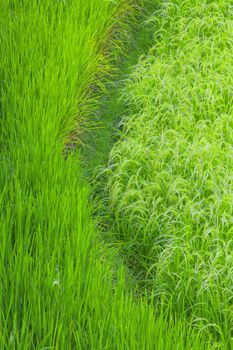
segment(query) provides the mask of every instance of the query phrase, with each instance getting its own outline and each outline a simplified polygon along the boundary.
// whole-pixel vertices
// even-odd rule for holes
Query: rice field
[[[30,350],[35,349],[146,350],[233,349],[233,208],[232,204],[233,184],[232,61],[233,6],[230,1],[130,0],[1,0],[0,5],[0,221],[0,349]]]

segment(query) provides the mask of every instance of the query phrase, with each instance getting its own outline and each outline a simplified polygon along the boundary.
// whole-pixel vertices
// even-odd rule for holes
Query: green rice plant
[[[113,349],[116,344],[121,343],[121,334],[116,333],[117,322],[123,325],[123,316],[121,320],[116,318],[131,312],[131,307],[137,309],[130,298],[125,302],[126,288],[117,280],[124,280],[124,270],[112,267],[113,255],[106,246],[102,247],[90,216],[88,205],[88,189],[81,179],[82,174],[77,153],[70,154],[65,161],[63,154],[64,146],[71,132],[80,127],[82,120],[89,116],[90,95],[90,84],[101,85],[100,75],[109,71],[109,63],[101,46],[108,39],[110,27],[114,24],[118,13],[127,8],[129,2],[91,1],[1,1],[1,61],[0,76],[1,84],[0,127],[1,143],[0,166],[0,182],[1,186],[0,207],[1,248],[0,253],[0,330],[0,349],[75,349],[101,349],[108,346]],[[128,333],[133,345],[139,336]],[[136,320],[131,323],[134,329],[141,326]]]
[[[1,238],[0,261],[0,349],[86,349],[100,350],[105,349],[170,349],[175,347],[179,349],[220,349],[221,343],[206,331],[210,325],[199,319],[192,319],[188,325],[185,314],[173,315],[172,300],[159,299],[159,307],[155,306],[158,297],[154,291],[138,297],[130,272],[123,266],[117,250],[103,242],[91,217],[91,206],[89,202],[90,189],[83,181],[78,152],[64,153],[64,146],[74,140],[72,135],[74,131],[79,135],[97,100],[94,90],[96,86],[103,88],[102,76],[108,73],[111,65],[107,56],[109,48],[106,43],[114,30],[131,6],[128,1],[72,0],[54,1],[24,0],[26,1],[2,0],[0,4],[1,65],[0,70],[0,187],[0,232]],[[195,322],[203,328],[194,327]],[[120,46],[120,38],[116,45]]]
[[[221,349],[230,349],[232,345],[233,295],[233,287],[232,191],[233,187],[232,176],[233,167],[232,156],[232,113],[233,109],[232,92],[232,39],[231,34],[233,29],[232,6],[226,1],[177,1],[161,1],[161,7],[150,20],[154,25],[154,43],[147,56],[141,58],[127,81],[122,93],[122,100],[126,107],[122,119],[123,129],[120,133],[118,141],[112,149],[108,166],[105,171],[108,181],[106,194],[111,213],[115,221],[118,240],[124,247],[126,258],[138,277],[140,284],[154,291],[157,298],[161,298],[171,305],[175,315],[187,314],[187,319],[200,330],[204,330],[217,341]]]

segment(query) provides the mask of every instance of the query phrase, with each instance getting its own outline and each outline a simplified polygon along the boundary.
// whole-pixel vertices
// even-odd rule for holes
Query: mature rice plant
[[[119,140],[112,149],[108,167],[105,172],[108,178],[108,191],[109,205],[117,226],[118,240],[124,245],[128,262],[135,271],[141,284],[152,290],[157,297],[172,306],[174,315],[186,314],[192,325],[211,336],[221,349],[230,349],[232,345],[233,303],[233,255],[232,222],[233,168],[232,153],[233,133],[232,114],[233,110],[232,89],[232,32],[233,28],[232,5],[227,1],[162,1],[160,10],[150,19],[154,24],[154,44],[147,56],[141,58],[130,76],[122,93],[123,102],[126,106],[122,119],[123,129],[120,134]]]

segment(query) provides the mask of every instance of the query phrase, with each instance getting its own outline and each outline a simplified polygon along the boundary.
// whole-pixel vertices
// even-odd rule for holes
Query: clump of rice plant
[[[233,29],[232,6],[226,1],[187,1],[163,1],[161,7],[151,19],[155,23],[154,43],[147,56],[141,58],[130,76],[122,93],[123,102],[126,106],[126,111],[122,118],[123,128],[118,141],[112,149],[107,170],[109,207],[117,225],[118,239],[125,242],[129,262],[145,285],[154,292],[157,297],[172,303],[173,310],[178,314],[185,312],[192,320],[193,324],[213,335],[221,344],[221,348],[228,349],[232,341],[233,261],[232,247],[233,215],[232,197],[233,193],[233,122],[232,33]]]
[[[125,342],[133,347],[139,342],[143,348],[146,341],[140,335],[139,316],[144,309],[144,327],[150,329],[147,322],[151,321],[151,335],[154,331],[153,312],[144,304],[135,304],[128,290],[128,285],[124,286],[125,272],[121,264],[114,266],[114,254],[100,240],[91,218],[88,202],[89,188],[82,180],[78,153],[70,154],[65,161],[63,149],[69,134],[79,126],[82,119],[88,117],[86,106],[95,101],[90,101],[90,84],[100,84],[99,77],[109,71],[109,62],[101,48],[108,38],[110,29],[117,19],[117,14],[130,4],[125,1],[84,1],[80,0],[52,1],[33,1],[3,0],[0,5],[1,58],[0,77],[0,187],[0,232],[1,238],[0,261],[0,349],[98,349],[120,347]],[[123,335],[121,328],[129,322]]]

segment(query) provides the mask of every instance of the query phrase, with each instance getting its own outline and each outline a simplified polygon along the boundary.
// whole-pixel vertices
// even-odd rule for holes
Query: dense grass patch
[[[69,152],[77,141],[82,142],[81,132],[87,127],[92,127],[92,113],[98,103],[98,91],[103,89],[110,72],[112,63],[117,61],[127,37],[127,30],[132,11],[132,2],[124,0],[115,1],[89,0],[30,0],[2,0],[0,6],[1,63],[0,70],[0,232],[1,238],[0,261],[0,349],[110,349],[219,349],[230,344],[225,335],[229,332],[230,310],[230,297],[229,278],[220,275],[230,276],[230,232],[226,231],[224,237],[206,241],[213,253],[213,258],[209,260],[207,247],[203,256],[198,233],[196,241],[198,268],[212,278],[206,285],[206,298],[210,312],[203,318],[197,318],[207,307],[187,308],[197,296],[195,287],[189,299],[183,292],[183,284],[191,281],[193,275],[191,253],[185,235],[170,235],[170,241],[159,232],[138,225],[140,216],[123,208],[121,198],[114,204],[115,189],[113,176],[108,186],[113,188],[111,204],[124,239],[130,241],[128,248],[129,258],[134,251],[134,266],[147,272],[146,285],[153,286],[142,294],[136,287],[130,271],[123,266],[119,252],[119,246],[108,245],[103,242],[91,217],[90,190],[84,182],[78,152]],[[129,106],[134,112],[132,123],[145,113],[144,99],[135,87],[143,82],[142,70],[148,75],[146,96],[154,96],[151,87],[157,80],[150,70],[146,59],[133,75],[128,87]],[[188,280],[185,275],[173,293],[169,289],[177,275],[178,261],[182,262],[180,269],[186,264],[186,271],[191,273]],[[151,109],[144,123],[145,140],[151,137],[150,124],[154,110],[151,102]],[[208,273],[207,265],[213,269],[217,265],[219,275]],[[145,0],[137,4],[149,6],[153,5],[153,0]],[[125,218],[123,223],[116,209],[118,204]],[[151,67],[155,65],[154,48],[151,52]],[[210,298],[215,296],[215,290],[217,304],[213,309]],[[171,273],[171,259],[174,255],[174,273]],[[223,270],[223,260],[229,259],[229,265]],[[232,164],[228,158],[224,170]],[[161,17],[159,11],[152,22]],[[161,237],[156,246],[154,237]],[[200,293],[202,302],[204,296],[202,287]],[[221,311],[216,318],[217,305]],[[136,97],[136,104],[132,103],[132,96]],[[215,289],[210,289],[210,283],[216,285]],[[151,166],[146,174],[149,180]],[[187,318],[187,314],[193,312],[194,316]],[[151,200],[149,194],[144,200]],[[147,259],[141,254],[147,252]],[[148,250],[148,242],[152,248]]]
[[[130,278],[117,255],[118,251],[108,247],[101,240],[91,219],[87,185],[83,183],[78,152],[64,153],[64,145],[69,142],[74,130],[78,134],[96,102],[96,95],[92,91],[103,85],[100,77],[109,72],[107,53],[119,52],[121,41],[117,41],[116,30],[125,18],[124,13],[129,10],[129,2],[67,0],[63,1],[5,1],[1,2],[0,22],[1,26],[0,111],[0,183],[1,187],[0,204],[0,230],[1,238],[0,261],[0,349],[101,349],[153,349],[156,343],[158,349],[169,349],[175,340],[182,349],[186,343],[200,345],[200,339],[192,329],[186,335],[184,319],[169,318],[169,309],[159,313],[143,299],[133,300],[134,291],[130,289]],[[110,47],[107,43],[109,36],[114,38],[114,45]]]
[[[111,211],[117,225],[118,239],[125,246],[128,262],[136,272],[141,283],[152,291],[159,298],[165,298],[172,306],[174,314],[186,313],[187,319],[191,318],[193,325],[213,336],[220,349],[230,349],[232,344],[233,255],[232,224],[233,164],[232,155],[233,132],[232,115],[233,110],[232,89],[232,32],[233,28],[232,7],[227,1],[190,1],[165,1],[161,3],[161,8],[151,19],[154,24],[154,44],[147,56],[141,58],[127,82],[122,94],[125,111],[123,118],[123,128],[119,140],[112,149],[108,169],[108,194]]]
[[[126,290],[123,286],[124,272],[118,265],[112,267],[113,253],[101,245],[89,215],[87,186],[82,182],[78,154],[72,154],[64,160],[64,146],[73,130],[79,130],[81,122],[89,116],[90,107],[90,85],[103,84],[97,79],[108,70],[108,61],[102,49],[118,16],[129,8],[129,2],[91,1],[6,1],[1,1],[1,62],[0,77],[1,117],[0,122],[1,148],[0,161],[1,207],[0,218],[1,238],[0,261],[0,326],[1,330],[0,348],[31,349],[53,348],[60,349],[102,349],[107,346],[111,348],[123,342],[121,333],[117,329],[118,320],[137,309],[130,298],[125,301]],[[133,336],[129,330],[128,337],[134,342],[139,332]],[[136,329],[139,324],[136,319],[132,325]]]

